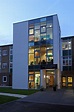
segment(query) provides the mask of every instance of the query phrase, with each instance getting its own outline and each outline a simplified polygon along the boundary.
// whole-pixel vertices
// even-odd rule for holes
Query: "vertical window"
[[[47,32],[46,31],[46,26],[42,26],[41,29],[41,33]]]
[[[7,76],[3,76],[3,82],[7,82]]]
[[[35,41],[39,41],[40,39],[40,30],[35,30]]]

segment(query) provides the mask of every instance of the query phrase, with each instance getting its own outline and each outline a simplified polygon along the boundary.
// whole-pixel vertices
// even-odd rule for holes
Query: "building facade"
[[[60,73],[61,68],[60,64],[61,60],[60,45],[61,40],[60,35],[60,28],[58,19],[57,15],[51,15],[53,16],[48,16],[35,19],[30,20],[17,23],[14,23],[13,26],[13,62],[13,69],[12,84],[12,88],[16,89],[27,89],[31,88],[34,89],[38,89],[43,86],[45,88],[49,86],[51,87],[55,84],[57,84],[57,87],[60,88],[61,80],[61,71]]]
[[[62,87],[74,87],[74,36],[68,36],[70,37],[65,37],[61,38],[61,44],[62,42],[61,46],[62,45],[61,49],[62,47],[61,54],[62,54],[61,57],[61,81],[62,85],[61,83]]]
[[[12,63],[13,57],[13,51],[12,53],[13,49],[13,45],[2,45],[4,46],[0,46],[0,86],[12,86],[12,69],[13,61]]]

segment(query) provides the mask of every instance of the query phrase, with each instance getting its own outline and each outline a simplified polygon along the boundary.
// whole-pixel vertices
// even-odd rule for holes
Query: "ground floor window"
[[[29,88],[33,88],[37,89],[40,88],[40,71],[36,72],[29,72]]]
[[[72,87],[73,85],[73,80],[72,76],[63,76],[62,79],[62,86],[65,87]]]
[[[3,82],[7,82],[7,76],[3,76]]]

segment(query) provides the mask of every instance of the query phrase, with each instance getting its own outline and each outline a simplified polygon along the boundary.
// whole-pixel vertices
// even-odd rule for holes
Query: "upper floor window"
[[[47,27],[43,26],[41,28],[41,33],[42,33],[46,32],[46,28]]]
[[[13,63],[11,61],[10,63],[10,68],[14,67],[13,66]]]
[[[29,34],[34,34],[34,29],[29,29]]]
[[[40,29],[40,24],[35,24],[35,29]]]
[[[1,61],[0,63],[0,70],[1,68]]]
[[[47,27],[52,28],[52,23],[48,22],[47,25]]]
[[[3,56],[6,56],[7,54],[7,50],[3,50],[2,53]]]
[[[42,22],[46,21],[46,18],[42,18],[41,17],[40,22]]]
[[[7,68],[7,63],[3,63],[2,66],[3,69]]]
[[[1,55],[1,48],[0,50],[0,57]]]
[[[29,36],[29,41],[34,41],[34,35],[30,35],[32,36]]]
[[[70,50],[71,48],[71,40],[63,40],[62,45],[62,49],[65,50]]]
[[[14,54],[13,53],[13,49],[10,49],[10,55]]]

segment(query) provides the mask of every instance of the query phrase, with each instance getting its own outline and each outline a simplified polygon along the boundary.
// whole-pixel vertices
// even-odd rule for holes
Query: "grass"
[[[0,87],[0,92],[6,93],[19,94],[24,95],[28,95],[32,94],[36,92],[38,92],[38,90],[27,90],[17,89],[13,89],[10,87]]]
[[[7,96],[0,95],[0,104],[6,103],[12,101],[19,99],[20,98],[15,97]]]

